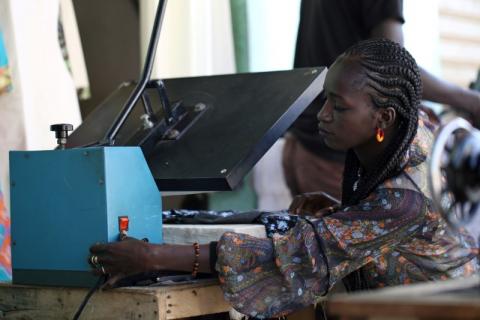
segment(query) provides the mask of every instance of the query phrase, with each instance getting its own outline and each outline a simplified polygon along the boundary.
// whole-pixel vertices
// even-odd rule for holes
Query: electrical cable
[[[89,291],[82,302],[75,314],[73,318],[73,320],[78,320],[86,305],[91,297],[98,288],[105,282],[107,276],[103,275],[99,277],[96,283]]]

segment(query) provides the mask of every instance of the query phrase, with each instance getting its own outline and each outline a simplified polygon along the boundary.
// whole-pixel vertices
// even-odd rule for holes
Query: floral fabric
[[[5,93],[11,90],[12,83],[11,78],[9,65],[7,53],[4,43],[3,33],[0,30],[0,95]]]
[[[12,276],[11,262],[10,241],[10,220],[8,216],[3,197],[0,190],[0,282],[5,281],[10,281]]]
[[[475,240],[464,230],[452,230],[438,212],[434,209],[427,185],[427,151],[433,140],[433,127],[421,117],[417,134],[405,159],[407,165],[402,173],[384,182],[368,197],[355,206],[341,207],[331,215],[312,221],[301,219],[289,231],[282,234],[276,233],[269,239],[260,239],[241,234],[225,233],[217,245],[217,269],[226,299],[239,311],[247,315],[259,318],[281,316],[299,308],[314,303],[338,281],[357,270],[361,270],[371,288],[407,284],[420,281],[440,280],[473,274],[478,268]]]

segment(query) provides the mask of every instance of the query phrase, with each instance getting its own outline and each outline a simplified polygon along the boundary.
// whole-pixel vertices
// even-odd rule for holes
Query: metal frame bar
[[[102,145],[113,145],[117,134],[123,125],[139,99],[141,98],[150,79],[153,67],[157,47],[165,10],[167,0],[160,0],[157,9],[146,57],[144,68],[140,80],[128,99],[121,111],[117,116],[105,135],[104,140],[99,143]]]

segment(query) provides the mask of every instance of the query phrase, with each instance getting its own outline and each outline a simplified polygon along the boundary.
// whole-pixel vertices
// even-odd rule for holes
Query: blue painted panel
[[[106,185],[109,237],[109,241],[115,241],[119,232],[118,225],[118,216],[128,216],[130,221],[128,235],[137,238],[148,238],[151,243],[162,243],[162,220],[161,197],[157,187],[141,151],[135,147],[124,147],[122,148],[106,148]]]
[[[28,152],[10,152],[12,242],[12,259],[13,269],[42,270],[90,271],[87,261],[89,246],[96,242],[116,241],[118,236],[118,216],[129,215],[131,228],[129,235],[141,238],[147,237],[153,242],[161,243],[161,198],[147,165],[139,148],[95,148]]]
[[[104,185],[99,183],[104,177],[104,158],[102,148],[87,150],[17,152],[10,152],[11,206],[12,234],[12,264],[14,268],[31,269],[81,270],[87,268],[88,246],[95,242],[106,241],[106,195]]]

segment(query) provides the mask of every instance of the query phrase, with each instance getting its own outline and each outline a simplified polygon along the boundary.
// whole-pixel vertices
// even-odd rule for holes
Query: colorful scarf
[[[0,192],[0,281],[10,281],[12,277],[11,257],[10,244],[11,240],[10,233],[10,219],[7,212],[2,193]]]
[[[12,85],[9,65],[7,53],[4,43],[3,33],[1,31],[0,33],[0,95],[10,91],[12,87]]]

